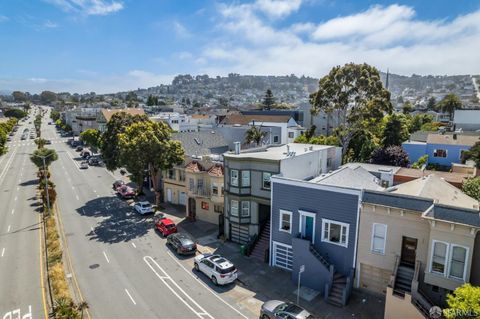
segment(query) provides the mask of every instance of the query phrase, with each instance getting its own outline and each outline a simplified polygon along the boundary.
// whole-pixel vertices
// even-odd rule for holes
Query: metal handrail
[[[392,275],[391,275],[389,280],[388,287],[393,288],[394,288],[396,279],[397,271],[398,271],[399,263],[400,260],[399,255],[396,255],[395,258],[394,271],[393,269]]]

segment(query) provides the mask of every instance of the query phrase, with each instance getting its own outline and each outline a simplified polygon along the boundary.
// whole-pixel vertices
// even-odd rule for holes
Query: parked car
[[[167,244],[174,248],[178,254],[195,254],[197,249],[197,246],[195,242],[188,234],[184,233],[177,233],[179,232],[171,234],[167,237]]]
[[[47,140],[46,139],[45,144],[49,145],[52,144],[51,140]]]
[[[21,140],[26,140],[27,138],[27,136],[26,135],[22,135],[21,138]]]
[[[195,257],[194,262],[194,266],[195,270],[202,272],[216,285],[225,285],[234,282],[238,276],[236,267],[230,261],[223,257],[219,255],[209,254],[202,254]]]
[[[80,154],[83,159],[87,159],[87,160],[92,156],[90,152],[91,151],[85,150],[84,150],[80,152]]]
[[[277,300],[271,300],[264,303],[261,308],[260,317],[262,319],[281,319],[285,318],[292,319],[314,319],[313,315],[301,307],[293,303],[289,302],[285,302]]]
[[[81,146],[77,146],[75,150],[78,152],[82,151],[83,149],[83,147]]]
[[[167,237],[169,235],[177,232],[177,229],[175,224],[171,219],[167,218],[158,218],[155,222],[155,228],[161,233],[163,237]]]
[[[123,185],[117,188],[117,193],[124,199],[129,199],[135,197],[135,193],[134,189],[126,185]]]
[[[90,157],[88,160],[88,164],[92,166],[98,166],[100,163],[101,162],[97,159],[99,158],[94,157]]]
[[[121,186],[125,185],[125,182],[122,180],[117,180],[113,182],[112,186],[114,190],[116,190]]]
[[[89,167],[88,162],[84,161],[83,160],[80,164],[80,169],[88,169]]]
[[[142,201],[134,204],[134,210],[138,213],[142,215],[147,214],[153,214],[154,212],[152,205],[147,201]]]

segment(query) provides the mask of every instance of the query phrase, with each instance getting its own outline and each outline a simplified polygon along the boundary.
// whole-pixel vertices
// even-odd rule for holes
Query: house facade
[[[140,108],[134,108],[112,109],[105,109],[105,108],[100,111],[97,115],[96,121],[98,126],[98,130],[101,132],[105,132],[106,128],[106,126],[108,122],[114,114],[122,112],[132,115],[145,115],[144,109]]]

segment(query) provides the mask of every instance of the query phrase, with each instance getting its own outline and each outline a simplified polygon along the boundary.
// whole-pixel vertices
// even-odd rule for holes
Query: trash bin
[[[240,251],[241,255],[246,255],[246,245],[240,245]]]

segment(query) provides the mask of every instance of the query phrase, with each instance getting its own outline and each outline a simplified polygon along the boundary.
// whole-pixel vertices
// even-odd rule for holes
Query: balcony
[[[210,198],[211,196],[211,189],[204,186],[197,187],[199,186],[196,187],[190,188],[188,190],[188,194],[193,196],[198,197]]]

